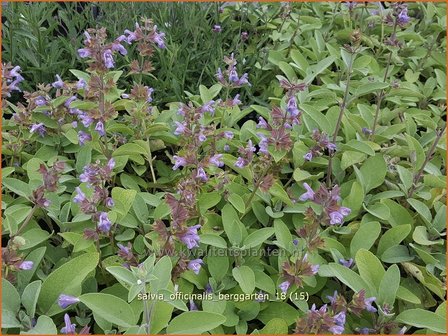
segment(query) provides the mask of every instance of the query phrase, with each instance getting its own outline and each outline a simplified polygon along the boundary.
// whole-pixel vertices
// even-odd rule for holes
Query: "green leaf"
[[[415,242],[421,245],[427,245],[425,246],[434,245],[441,245],[445,244],[443,239],[434,240],[430,240],[428,235],[427,228],[423,226],[417,226],[414,230],[413,234],[412,236]]]
[[[358,292],[365,288],[367,297],[373,296],[374,291],[357,273],[350,269],[344,266],[334,263],[329,263],[328,267],[332,274],[334,276],[346,285],[356,292]],[[321,271],[319,269],[319,274]]]
[[[87,276],[91,272],[95,269],[99,261],[99,257],[98,253],[85,253],[67,262],[55,270],[44,280],[38,301],[38,305],[41,311],[50,316],[55,315],[63,310],[57,305],[57,300],[60,294],[64,294],[78,296],[81,292],[81,286],[83,281]]]
[[[27,285],[22,294],[22,304],[25,308],[29,317],[33,318],[35,313],[37,303],[41,288],[42,284],[42,280],[37,280]]]
[[[387,170],[386,162],[385,162],[384,158],[381,154],[377,154],[376,156],[368,158],[361,167],[360,170],[361,173],[365,182],[364,189],[366,194],[371,190],[379,186],[384,182]]]
[[[136,277],[131,271],[127,269],[122,266],[111,266],[106,268],[106,270],[114,276],[120,283],[124,283],[129,286],[134,285],[138,282]]]
[[[279,219],[275,219],[274,222],[274,227],[275,233],[279,246],[280,246],[285,249],[288,249],[288,245],[292,242],[292,236],[288,228],[285,223],[281,220]]]
[[[84,304],[95,314],[107,321],[122,327],[129,327],[137,323],[137,319],[130,305],[120,298],[110,294],[98,293],[87,293],[89,294],[84,294],[79,297],[80,301]]]
[[[290,305],[284,302],[270,302],[267,308],[261,311],[257,318],[265,324],[266,324],[270,321],[275,318],[280,318],[286,321],[288,326],[294,323],[299,315],[299,311]]]
[[[368,283],[372,288],[379,289],[381,281],[385,273],[385,271],[380,261],[374,254],[369,251],[364,249],[360,249],[356,254],[355,258],[359,273],[362,279]],[[376,296],[376,292],[373,294]]]
[[[359,228],[353,237],[350,246],[350,253],[353,258],[359,249],[363,248],[368,250],[372,247],[376,240],[379,236],[381,231],[381,226],[379,222],[370,222],[361,224]]]
[[[413,137],[409,136],[411,135],[406,134],[406,137],[410,151],[412,152],[408,154],[414,159],[411,160],[413,163],[414,172],[418,172],[419,170],[422,166],[425,160],[425,154],[424,150],[422,146],[418,141],[418,140]]]
[[[375,83],[368,83],[360,85],[357,89],[355,95],[358,97],[360,97],[367,94],[372,93],[376,91],[384,89],[390,86],[389,85],[388,83],[377,82],[373,82]]]
[[[268,227],[270,228],[264,228],[258,229],[247,236],[243,243],[243,245],[247,248],[252,248],[257,246],[261,244],[267,240],[268,238],[274,234],[274,228]]]
[[[400,283],[400,271],[398,265],[394,264],[386,271],[381,280],[378,293],[379,293],[378,302],[381,306],[387,303],[391,308],[394,304],[396,296]]]
[[[14,313],[14,314],[18,312],[20,308],[20,296],[16,288],[7,280],[3,278],[2,281],[2,309],[8,310]]]
[[[115,211],[120,214],[119,219],[121,219],[125,217],[129,211],[134,201],[137,191],[135,190],[130,190],[124,189],[120,187],[114,187],[111,194],[113,199],[115,203],[114,210]]]
[[[243,214],[245,213],[245,204],[243,199],[237,194],[233,193],[228,197],[228,201],[234,206],[237,211]]]
[[[411,230],[411,224],[402,224],[404,225],[399,225],[392,228],[385,232],[380,238],[377,251],[377,255],[380,256],[384,253],[384,251],[391,247],[399,244],[407,237]]]
[[[237,281],[241,288],[244,293],[249,294],[253,292],[255,288],[255,275],[251,268],[247,266],[239,266],[241,267],[236,267],[232,270],[232,274],[236,281]]]
[[[198,198],[198,204],[201,214],[203,214],[209,209],[213,207],[219,203],[221,199],[221,195],[217,192],[212,192],[210,193],[205,193],[201,194]]]
[[[375,151],[367,144],[363,141],[355,140],[350,140],[349,142],[343,145],[343,148],[348,148],[359,152],[364,153],[368,155],[373,156],[375,155]]]
[[[43,315],[41,315],[37,320],[36,324],[33,328],[28,331],[22,331],[21,334],[28,334],[33,335],[31,334],[40,335],[54,335],[58,334],[58,332],[56,326],[51,318],[47,316]]]
[[[200,242],[205,244],[208,245],[214,246],[220,248],[227,248],[227,243],[225,239],[216,234],[202,234],[200,237]]]
[[[414,326],[420,328],[426,328],[432,331],[440,333],[445,334],[447,333],[446,326],[446,318],[436,314],[430,311],[418,308],[416,309],[411,309],[404,311],[397,316],[395,321]]]
[[[364,209],[371,214],[376,217],[385,221],[387,221],[390,217],[390,212],[389,208],[385,205],[381,203],[375,203],[377,204],[370,205],[367,207],[364,206]]]
[[[411,198],[406,200],[408,201],[408,202],[417,212],[427,225],[429,225],[432,221],[432,216],[431,212],[426,204],[418,200]]]
[[[272,334],[276,335],[283,334],[288,334],[288,325],[286,321],[280,318],[274,318],[267,323],[264,328],[260,330],[260,334]]]
[[[242,239],[242,233],[241,229],[239,225],[239,219],[237,214],[235,210],[232,205],[226,204],[222,210],[222,219],[224,230],[229,240],[233,245],[237,245],[241,243]]]
[[[167,328],[166,333],[169,334],[200,334],[211,330],[221,325],[226,321],[226,317],[220,314],[208,312],[198,311],[191,311],[189,312],[185,312],[175,317],[170,323]]]
[[[334,131],[332,126],[325,115],[311,105],[305,104],[300,104],[299,106],[301,110],[315,122],[319,128],[328,134],[330,134]]]
[[[9,190],[20,196],[22,196],[28,199],[28,198],[31,194],[31,190],[28,184],[24,182],[14,178],[4,178],[3,180],[2,178],[2,183],[6,190]]]
[[[276,182],[275,182],[271,188],[270,187],[269,192],[272,196],[276,197],[286,204],[290,206],[294,205],[293,204],[290,199],[290,198],[286,192],[285,189],[280,183]]]

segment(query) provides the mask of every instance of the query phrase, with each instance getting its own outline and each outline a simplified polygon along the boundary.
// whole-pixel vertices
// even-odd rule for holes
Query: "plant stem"
[[[414,175],[413,182],[413,183],[408,193],[407,198],[411,198],[417,187],[417,184],[421,178],[423,174],[424,170],[425,167],[434,153],[435,150],[437,145],[441,138],[444,132],[445,128],[442,128],[435,132],[437,134],[435,139],[431,147],[427,153],[425,160],[422,165],[418,172]]]
[[[28,215],[23,223],[14,235],[11,236],[11,239],[20,234],[23,229],[27,226],[34,214],[38,207],[35,204],[34,206]]]
[[[384,93],[385,89],[381,89],[378,95],[377,99],[377,103],[374,120],[372,128],[372,131],[369,137],[371,140],[375,133],[379,115],[381,104],[384,97]],[[393,54],[392,50],[389,52],[387,64],[385,72],[383,79],[383,82],[385,82],[388,76],[390,67],[391,65],[392,54]],[[390,36],[394,36],[396,32],[397,26],[397,20],[395,20],[395,22],[392,35]]]
[[[335,130],[332,136],[332,142],[335,143],[337,138],[338,133],[340,129],[341,124],[345,109],[347,104],[349,92],[349,88],[354,59],[356,54],[356,50],[350,54],[350,58],[347,71],[347,75],[346,86],[344,94],[343,100],[340,106],[340,111],[335,129]],[[332,153],[329,158],[329,162],[327,170],[327,186],[331,185],[332,164],[332,160],[334,153]]]
[[[248,207],[253,199],[260,186],[263,179],[269,170],[270,168],[270,166],[266,168],[261,175],[261,176],[258,180],[254,186],[254,188],[249,198],[245,203],[245,212],[240,216],[240,220],[246,215]]]

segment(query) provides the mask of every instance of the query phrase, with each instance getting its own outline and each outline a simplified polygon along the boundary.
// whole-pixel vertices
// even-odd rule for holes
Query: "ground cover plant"
[[[158,4],[153,12],[143,10],[150,4],[132,4],[129,11],[110,18],[106,15],[129,4],[96,4],[99,24],[85,12],[65,11],[74,17],[59,27],[57,4],[22,4],[4,20],[2,88],[2,334],[190,334],[194,333],[247,334],[397,334],[446,333],[446,123],[446,7],[444,3],[322,3],[220,4]],[[183,30],[197,39],[189,45],[177,23],[188,21],[182,10],[202,26]],[[41,28],[39,37],[24,28],[18,36],[12,26],[22,21]],[[49,31],[66,29],[66,37],[52,37]],[[44,41],[54,44],[55,53],[45,53]],[[49,81],[53,61],[58,72]],[[22,54],[16,45],[28,47]]]

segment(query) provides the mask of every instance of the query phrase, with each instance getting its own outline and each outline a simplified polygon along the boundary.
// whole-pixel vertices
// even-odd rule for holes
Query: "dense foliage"
[[[442,3],[349,3],[217,4],[56,4],[50,3],[8,4],[4,21],[2,83],[2,331],[6,334],[204,333],[239,334],[253,333],[348,334],[446,333],[446,185],[445,111],[446,107],[446,8]],[[77,6],[86,6],[81,14],[76,14]]]

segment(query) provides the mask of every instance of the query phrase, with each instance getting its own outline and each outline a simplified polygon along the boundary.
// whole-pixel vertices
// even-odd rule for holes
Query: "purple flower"
[[[127,99],[131,96],[129,94],[123,93],[121,94],[121,98],[126,99]]]
[[[98,132],[100,136],[105,136],[106,133],[105,132],[104,125],[102,121],[98,121],[95,127],[95,131],[97,131]]]
[[[334,143],[328,142],[327,147],[327,149],[331,152],[337,151],[336,150],[336,145]]]
[[[241,33],[241,37],[242,41],[247,41],[249,37],[249,36],[248,32],[245,31]]]
[[[192,299],[190,299],[189,302],[189,310],[192,311],[198,311],[198,308]]]
[[[311,152],[312,151],[308,152],[303,156],[305,160],[310,161],[311,161],[313,157],[313,153]]]
[[[318,271],[320,267],[321,266],[317,264],[315,265],[311,265],[311,271],[313,275],[317,274]]]
[[[328,330],[334,334],[342,334],[344,330],[344,328],[345,327],[336,325],[331,327]]]
[[[83,125],[86,127],[88,127],[93,123],[94,119],[89,116],[84,112],[78,114],[78,117]]]
[[[246,73],[244,73],[238,81],[237,83],[239,86],[248,85],[250,86],[251,85],[248,80],[248,74]]]
[[[297,107],[297,102],[295,96],[291,96],[288,101],[287,105],[287,109],[286,110],[291,116],[295,117],[299,115],[299,111]]]
[[[19,66],[15,66],[14,68],[10,70],[10,76],[18,78],[22,80],[23,80],[23,78],[20,74],[19,72],[21,71],[21,67]]]
[[[239,100],[240,94],[237,94],[233,99],[231,103],[233,107],[234,106],[239,105],[242,103],[240,99]]]
[[[336,290],[335,289],[333,296],[327,296],[327,297],[332,305],[336,303],[337,298],[338,294]]]
[[[102,56],[105,67],[109,69],[114,67],[115,65],[112,53],[113,52],[109,49],[108,49],[104,51]]]
[[[375,297],[371,297],[364,300],[365,305],[365,309],[370,312],[377,312],[377,310],[376,308],[372,306],[372,304],[376,299]]]
[[[232,82],[237,82],[239,79],[237,72],[235,68],[233,68],[229,73],[229,81]]]
[[[78,126],[78,122],[77,121],[73,121],[71,124],[73,128],[77,128]]]
[[[362,127],[362,132],[366,135],[370,135],[372,134],[372,130],[369,129],[365,127],[363,129]]]
[[[264,154],[268,154],[268,147],[269,143],[267,137],[260,133],[261,134],[257,134],[261,139],[258,145],[259,147],[259,152]]]
[[[175,135],[180,135],[185,133],[186,129],[186,125],[185,123],[181,123],[177,121],[175,121],[176,126],[177,126],[174,132]]]
[[[99,217],[98,228],[101,231],[105,233],[109,232],[112,224],[108,217],[108,214],[105,212],[101,212]]]
[[[206,174],[203,168],[201,167],[200,166],[197,170],[197,173],[196,178],[197,178],[203,181],[204,182],[206,182],[208,179]]]
[[[232,131],[226,131],[223,133],[225,138],[230,140],[233,139],[234,135]]]
[[[246,162],[242,157],[238,157],[238,158],[235,163],[234,166],[240,168],[244,168],[246,166]]]
[[[216,75],[216,76],[218,80],[218,81],[223,82],[224,80],[224,78],[221,68],[218,68]]]
[[[105,203],[108,208],[112,208],[114,205],[114,200],[110,197],[106,198],[106,199]]]
[[[199,246],[200,237],[197,233],[197,230],[202,226],[198,224],[199,225],[195,225],[188,228],[187,232],[180,237],[181,241],[186,245],[188,249],[191,249]]]
[[[195,259],[190,261],[189,261],[188,265],[188,269],[192,270],[195,274],[199,274],[200,268],[201,270],[201,265],[203,264],[203,260],[199,259]]]
[[[252,140],[248,140],[247,146],[247,150],[251,152],[255,152],[256,150],[255,146],[253,145]]]
[[[79,80],[76,85],[76,87],[78,90],[81,89],[85,89],[87,85],[87,82],[83,79],[79,79]]]
[[[346,313],[343,311],[341,311],[341,312],[335,315],[334,318],[334,323],[339,326],[344,326],[346,321]]]
[[[30,270],[32,269],[34,264],[33,261],[22,261],[19,266],[19,269],[24,270]]]
[[[65,103],[64,102],[64,106],[68,108],[73,101],[77,100],[77,99],[76,95],[73,96],[67,99]]]
[[[285,293],[289,290],[288,289],[290,286],[291,285],[289,281],[286,281],[282,282],[279,286],[280,290],[284,293]]]
[[[47,104],[47,102],[45,98],[41,96],[39,96],[34,100],[36,101],[34,101],[37,106],[43,106]]]
[[[230,150],[230,146],[227,144],[225,144],[223,148],[223,149],[225,152],[229,152]]]
[[[174,154],[173,158],[175,161],[175,163],[172,169],[175,170],[182,166],[182,167],[186,165],[187,163],[185,158],[175,155]]]
[[[154,91],[154,89],[152,88],[147,88],[147,96],[146,101],[149,103],[151,103],[153,99],[152,98],[152,94]]]
[[[70,318],[68,314],[65,314],[64,317],[65,327],[64,327],[59,331],[64,334],[74,334],[76,333],[75,326],[76,328],[76,324],[72,324]]]
[[[121,55],[125,56],[127,53],[126,47],[125,49],[124,46],[119,43],[113,43],[112,46],[112,50],[114,51],[118,51]]]
[[[43,123],[38,123],[40,124],[35,124],[31,125],[30,129],[30,133],[34,133],[37,132],[42,138],[45,135],[46,131],[46,130]]]
[[[78,140],[80,145],[83,146],[87,141],[91,141],[92,139],[91,135],[85,132],[81,131],[79,131],[78,134]]]
[[[63,88],[64,84],[64,83],[59,75],[56,75],[56,79],[58,79],[54,82],[52,84],[53,87],[59,89]]]
[[[301,195],[299,199],[302,201],[305,201],[311,199],[311,200],[315,198],[314,197],[315,194],[313,190],[307,183],[303,183],[303,185],[307,191],[307,192]]]
[[[201,142],[207,141],[206,140],[207,138],[206,137],[203,133],[202,130],[201,130],[198,136],[198,140]]]
[[[350,268],[353,264],[354,260],[351,258],[347,260],[346,260],[342,258],[340,260],[339,258],[339,263],[344,266],[348,268]]]
[[[408,15],[408,11],[407,7],[404,7],[398,15],[397,18],[397,23],[401,26],[405,25],[406,24],[410,21],[410,17]]]
[[[112,157],[108,162],[106,167],[111,171],[115,166],[115,161]]]
[[[86,58],[91,56],[91,50],[88,48],[80,48],[82,49],[78,49],[78,55],[82,58]]]
[[[334,211],[329,214],[330,218],[330,223],[331,225],[340,224],[342,223],[344,217],[343,216],[340,212],[336,211]]]
[[[292,241],[295,246],[298,246],[299,240],[297,239],[295,239]]]
[[[85,199],[86,201],[86,197],[85,195],[79,187],[76,187],[75,190],[77,194],[74,198],[73,201],[75,203],[82,203]]]
[[[219,33],[223,30],[222,29],[220,25],[214,25],[212,30],[214,31],[212,32]]]
[[[81,301],[76,297],[74,297],[69,295],[61,294],[58,299],[58,305],[63,309],[65,309],[71,305]]]
[[[210,101],[204,104],[201,108],[201,112],[203,113],[207,112],[211,114],[212,115],[214,115],[215,110],[213,105],[215,102],[214,100],[210,100]]]
[[[155,32],[154,37],[154,41],[158,46],[159,48],[164,49],[165,47],[165,40],[164,42],[165,33],[162,32],[158,33]],[[156,30],[157,26],[154,26],[154,30]]]
[[[127,34],[126,38],[126,42],[129,44],[132,44],[133,41],[136,40],[137,36],[136,33],[126,29],[124,32],[124,34]]]
[[[260,115],[259,120],[259,121],[256,127],[259,128],[266,129],[268,128],[268,124],[266,120],[262,117]]]
[[[216,165],[214,166],[220,167],[224,166],[224,162],[221,160],[223,156],[223,154],[216,154],[210,158],[209,161],[210,163]]]

